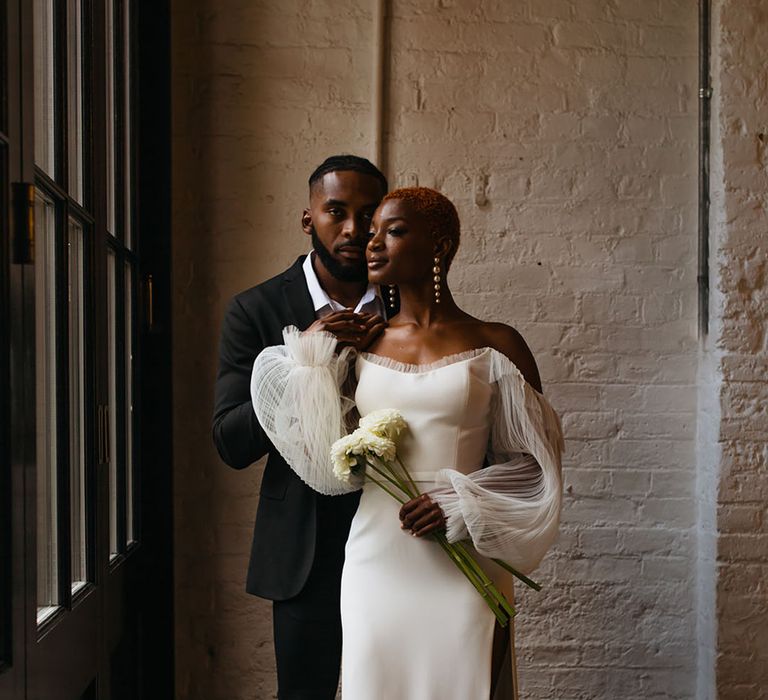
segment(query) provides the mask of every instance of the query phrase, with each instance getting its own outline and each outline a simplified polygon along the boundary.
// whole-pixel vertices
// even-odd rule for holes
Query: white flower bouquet
[[[382,409],[368,414],[359,421],[359,427],[352,433],[338,440],[332,445],[331,453],[334,475],[346,483],[361,484],[364,479],[372,482],[402,504],[421,495],[419,489],[397,454],[396,440],[408,425],[401,414],[395,409]],[[506,626],[516,612],[503,594],[497,588],[462,542],[449,543],[444,533],[433,533],[433,537],[481,595],[502,626]],[[530,587],[538,591],[542,587],[501,560],[492,560]]]

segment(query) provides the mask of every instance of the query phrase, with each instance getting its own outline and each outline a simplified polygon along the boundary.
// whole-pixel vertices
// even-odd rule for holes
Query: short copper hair
[[[453,243],[446,257],[446,271],[449,267],[460,243],[460,224],[457,210],[451,201],[441,193],[434,189],[423,187],[406,187],[393,190],[383,198],[382,203],[389,200],[401,200],[406,202],[419,214],[425,218],[429,230],[434,240],[438,241],[442,238],[447,238]]]

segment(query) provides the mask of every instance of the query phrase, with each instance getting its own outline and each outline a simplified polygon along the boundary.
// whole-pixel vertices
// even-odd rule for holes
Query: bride
[[[524,573],[534,570],[557,535],[561,500],[560,457],[563,445],[559,419],[543,395],[535,361],[521,334],[505,324],[478,320],[456,306],[445,279],[459,244],[460,228],[455,206],[442,194],[427,188],[403,188],[386,195],[373,218],[366,254],[370,281],[381,285],[392,302],[399,294],[400,310],[366,353],[337,348],[334,335],[284,329],[285,345],[266,348],[254,362],[251,391],[258,420],[286,461],[308,485],[324,494],[340,494],[352,487],[333,476],[330,460],[331,443],[352,429],[358,417],[383,408],[398,409],[409,425],[398,444],[398,453],[424,494],[402,506],[373,484],[365,485],[347,542],[341,596],[343,637],[342,694],[348,700],[485,700],[517,697],[513,633],[498,626],[492,611],[429,535],[444,530],[450,542],[468,540],[487,574],[512,602],[512,578],[490,559],[500,558]]]

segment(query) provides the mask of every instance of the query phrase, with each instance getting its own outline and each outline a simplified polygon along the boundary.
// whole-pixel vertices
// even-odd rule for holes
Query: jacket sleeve
[[[341,481],[332,472],[331,447],[336,440],[347,434],[346,418],[355,403],[342,392],[349,366],[350,348],[336,354],[337,339],[331,333],[323,332],[302,333],[293,325],[283,330],[284,345],[266,347],[254,360],[251,381],[251,398],[255,415],[271,441],[295,473],[315,491],[328,495],[337,495],[359,489]]]
[[[491,379],[494,384],[493,418],[488,453],[489,466],[466,475],[449,468],[438,473],[436,490],[431,493],[446,515],[448,540],[454,542],[469,537],[479,554],[504,560],[525,574],[535,569],[557,536],[562,498],[561,459],[563,440],[559,418],[547,400],[527,383],[513,363],[500,353],[493,353]]]
[[[250,378],[254,359],[265,346],[255,325],[236,297],[230,302],[224,318],[220,341],[218,374],[215,386],[215,402],[212,426],[213,440],[223,461],[230,466],[237,469],[245,468],[269,452],[270,448],[269,439],[257,420],[252,407],[250,393]]]

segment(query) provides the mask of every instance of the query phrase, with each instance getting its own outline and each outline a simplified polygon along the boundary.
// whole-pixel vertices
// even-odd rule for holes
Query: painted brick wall
[[[245,593],[244,586],[262,464],[240,472],[222,465],[211,442],[210,427],[219,331],[225,304],[232,295],[281,271],[310,246],[299,225],[309,173],[330,151],[365,151],[370,140],[371,15],[366,3],[338,0],[331,2],[276,2],[182,0],[173,3],[173,211],[175,467],[177,697],[187,700],[249,700],[275,697],[271,605]]]
[[[768,78],[765,71],[768,34],[768,4],[759,0],[722,0],[716,3],[714,122],[715,144],[713,179],[716,198],[713,204],[713,238],[717,276],[716,337],[719,353],[721,382],[719,394],[721,417],[719,440],[722,455],[717,509],[718,541],[717,618],[718,650],[716,662],[718,697],[723,699],[768,698],[768,510],[768,358],[766,354],[766,323],[768,319],[768,108]]]
[[[463,241],[451,279],[465,308],[481,317],[498,317],[521,330],[536,354],[548,393],[562,413],[568,442],[564,523],[559,543],[538,574],[548,587],[545,595],[522,595],[518,629],[524,698],[641,698],[664,690],[664,697],[693,697],[695,653],[693,500],[695,405],[696,3],[621,2],[444,3],[396,2],[393,35],[389,165],[399,181],[438,186],[457,202],[464,226]]]
[[[393,0],[386,166],[393,183],[438,186],[456,201],[463,221],[463,242],[449,280],[460,302],[473,314],[515,324],[535,351],[547,392],[562,414],[568,442],[564,523],[560,541],[538,573],[547,592],[521,596],[518,630],[523,698],[696,698],[698,522],[696,440],[698,346],[696,340],[696,0],[482,0]],[[270,607],[243,592],[260,468],[236,472],[221,465],[211,444],[209,426],[219,327],[227,298],[285,268],[308,244],[298,225],[310,170],[330,152],[370,153],[371,3],[356,0],[266,3],[241,0],[176,0],[173,4],[174,114],[174,258],[177,697],[204,700],[274,697]],[[735,263],[723,288],[732,291],[733,322],[724,321],[723,339],[732,338],[730,374],[722,395],[724,455],[733,455],[733,476],[724,473],[718,524],[736,528],[721,544],[720,606],[720,621],[722,673],[739,675],[749,662],[728,620],[759,606],[760,579],[744,585],[741,572],[762,573],[738,546],[765,541],[765,521],[750,494],[755,494],[763,445],[755,428],[748,448],[733,437],[755,408],[762,347],[738,310],[747,307],[756,321],[766,275],[749,243],[757,233],[746,224],[724,232],[722,261]],[[735,173],[744,157],[758,170],[759,142],[724,159]],[[759,196],[745,185],[729,206],[743,208]],[[744,354],[750,355],[751,379],[739,379]],[[735,54],[741,19],[733,23],[729,51]],[[729,88],[752,105],[737,75]],[[742,133],[733,115],[722,123]]]

